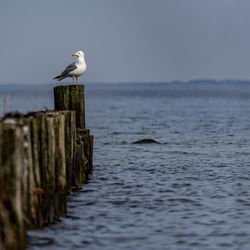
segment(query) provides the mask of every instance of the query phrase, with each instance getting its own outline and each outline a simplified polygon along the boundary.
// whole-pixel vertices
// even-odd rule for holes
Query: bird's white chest
[[[69,73],[69,75],[77,77],[83,74],[86,70],[86,64],[84,63],[80,64],[77,64],[77,66],[76,64],[77,68]]]

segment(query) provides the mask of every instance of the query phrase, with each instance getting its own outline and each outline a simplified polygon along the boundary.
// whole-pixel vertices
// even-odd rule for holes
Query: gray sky
[[[55,82],[51,79],[60,73],[70,63],[76,59],[70,55],[77,50],[82,50],[86,53],[87,71],[80,81],[85,82],[152,82],[178,80],[186,80],[198,78],[214,78],[218,79],[231,78],[250,79],[250,0],[69,0],[44,0],[40,1],[32,0],[0,0],[0,83],[44,83]]]

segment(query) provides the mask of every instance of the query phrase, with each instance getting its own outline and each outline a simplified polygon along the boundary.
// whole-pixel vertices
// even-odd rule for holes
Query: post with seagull
[[[85,116],[84,85],[78,85],[77,79],[86,71],[86,65],[83,51],[78,51],[71,56],[77,56],[77,61],[71,64],[58,76],[54,78],[59,81],[70,76],[73,80],[73,85],[67,86],[58,86],[54,88],[54,98],[55,110],[51,110],[32,112],[25,114],[14,112],[6,114],[6,108],[4,108],[4,116],[0,118],[0,250],[15,249],[25,249],[27,240],[26,235],[27,230],[41,227],[51,222],[57,221],[60,217],[66,215],[66,195],[69,194],[76,185],[86,183],[89,175],[92,171],[93,145],[93,137],[85,126]],[[6,98],[4,98],[4,106],[6,106]]]
[[[55,110],[71,110],[75,111],[76,115],[76,127],[80,129],[85,129],[85,113],[84,90],[84,85],[77,85],[77,81],[78,77],[82,75],[86,70],[87,66],[86,65],[84,51],[77,51],[71,55],[77,57],[77,61],[72,63],[66,67],[64,71],[53,79],[60,81],[66,78],[71,77],[73,81],[73,85],[69,86],[59,86],[54,88],[54,96]],[[76,80],[76,83],[74,87],[74,80]]]
[[[55,110],[70,110],[75,111],[76,123],[76,127],[80,129],[85,129],[85,110],[84,89],[84,85],[78,85],[77,89],[75,86],[71,85],[67,86],[58,86],[54,88],[54,100]]]

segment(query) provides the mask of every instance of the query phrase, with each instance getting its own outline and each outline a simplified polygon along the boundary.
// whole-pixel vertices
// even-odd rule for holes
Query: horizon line
[[[219,83],[220,82],[241,82],[250,83],[250,79],[246,79],[228,78],[221,79],[211,78],[192,78],[194,79],[186,80],[176,80],[156,81],[128,81],[110,82],[106,82],[108,81],[102,82],[85,82],[81,84],[163,84],[186,83],[190,83],[215,82]],[[70,85],[73,83],[69,82],[63,82],[59,83],[55,82],[54,83],[48,82],[40,83],[42,82],[34,83],[26,83],[22,82],[16,83],[18,82],[12,83],[0,82],[0,85],[20,85],[18,84],[27,85],[60,85],[58,84],[63,85],[69,84]]]

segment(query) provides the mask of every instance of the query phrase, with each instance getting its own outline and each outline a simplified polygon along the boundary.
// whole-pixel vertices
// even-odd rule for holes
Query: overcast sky
[[[82,50],[86,53],[87,69],[85,75],[81,77],[81,82],[162,82],[176,80],[186,80],[200,78],[207,78],[226,79],[231,78],[250,79],[250,0],[244,0],[44,0],[40,1],[32,0],[0,0],[0,83],[46,83],[53,82],[52,78],[60,73],[69,63],[73,62],[75,58],[71,56],[72,52]]]

